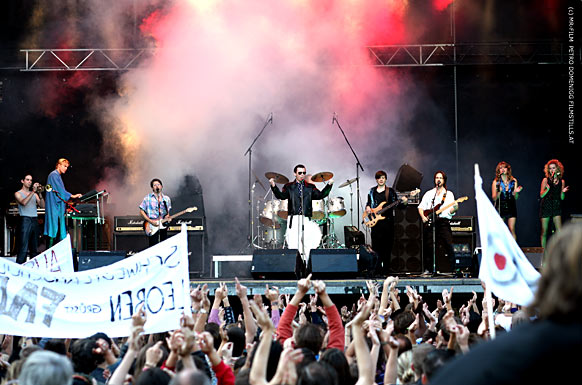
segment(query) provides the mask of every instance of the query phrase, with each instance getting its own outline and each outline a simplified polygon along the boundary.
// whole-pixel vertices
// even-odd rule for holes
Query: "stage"
[[[408,276],[400,276],[397,288],[403,293],[407,285],[417,290],[420,295],[441,295],[443,289],[449,290],[454,286],[454,293],[470,293],[474,291],[478,293],[484,293],[479,278],[424,277]],[[354,295],[367,294],[368,292],[365,279],[347,279],[343,280],[339,279],[335,280],[325,280],[327,292],[331,295]],[[294,294],[296,290],[297,284],[297,280],[263,280],[246,279],[240,280],[241,284],[247,287],[249,295],[260,294],[264,294],[266,284],[278,287],[281,294]],[[234,278],[228,278],[224,279],[195,279],[190,281],[191,287],[207,284],[211,295],[220,283],[224,281],[229,289],[229,295],[235,295],[234,287],[235,283]],[[383,279],[373,279],[381,288],[383,283]],[[311,289],[309,293],[313,293]]]

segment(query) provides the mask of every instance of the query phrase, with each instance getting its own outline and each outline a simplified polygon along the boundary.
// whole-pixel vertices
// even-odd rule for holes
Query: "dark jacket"
[[[288,199],[288,209],[289,215],[298,215],[301,207],[301,199],[298,184],[295,180],[284,185],[281,192],[277,186],[271,188],[276,198],[281,199]],[[308,217],[312,217],[312,200],[320,200],[328,196],[331,190],[332,186],[331,184],[326,185],[322,191],[319,191],[316,186],[308,182],[304,182],[303,195],[303,201],[304,215]]]

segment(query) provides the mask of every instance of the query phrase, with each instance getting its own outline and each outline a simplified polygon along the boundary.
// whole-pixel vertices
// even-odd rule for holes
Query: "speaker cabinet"
[[[190,279],[202,277],[210,277],[210,263],[205,254],[205,238],[204,233],[196,232],[188,232],[188,248],[189,270]],[[128,256],[130,256],[147,249],[149,245],[147,237],[142,233],[114,233],[114,248],[117,250],[122,250],[126,251]],[[177,232],[169,232],[168,237],[178,234]]]
[[[404,208],[395,210],[395,225],[394,232],[395,236],[390,265],[391,270],[396,273],[417,273],[422,272],[422,253],[423,249],[422,234],[422,226],[419,214],[416,205],[409,205]]]
[[[473,258],[476,242],[476,234],[472,232],[467,233],[453,232],[453,247],[455,255],[455,269],[470,270],[473,268]],[[446,261],[447,268],[443,270],[437,270],[442,272],[451,270],[449,261]]]
[[[529,261],[537,270],[540,270],[541,268],[544,252],[544,248],[540,247],[522,247],[522,250]]]
[[[126,256],[126,252],[122,250],[116,251],[80,251],[78,254],[78,271],[84,271],[106,266],[117,262],[123,260]]]
[[[310,259],[309,264],[311,268],[310,270],[308,266],[308,272],[311,271],[314,279],[327,279],[350,278],[358,277],[358,272],[357,249],[315,249],[310,251]]]
[[[344,234],[345,244],[347,248],[352,248],[353,246],[357,246],[365,244],[365,235],[354,226],[344,226]]]
[[[262,250],[256,249],[253,254],[253,258],[251,266],[251,274],[254,279],[299,279],[305,272],[303,261],[297,249],[288,249]]]

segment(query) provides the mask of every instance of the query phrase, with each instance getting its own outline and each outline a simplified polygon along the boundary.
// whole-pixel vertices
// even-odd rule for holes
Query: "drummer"
[[[282,191],[276,186],[274,178],[269,179],[272,191],[277,199],[288,199],[288,209],[289,215],[302,215],[311,219],[312,216],[312,200],[320,200],[328,196],[332,188],[333,183],[333,179],[329,179],[327,185],[320,192],[316,186],[305,180],[306,176],[306,166],[299,164],[294,167],[294,172],[295,180],[288,183],[283,186]],[[289,227],[293,226],[290,223]],[[288,220],[292,221],[292,218]]]

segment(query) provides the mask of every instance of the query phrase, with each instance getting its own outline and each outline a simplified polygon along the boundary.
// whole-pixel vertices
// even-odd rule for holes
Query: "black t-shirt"
[[[376,187],[371,188],[368,197],[367,206],[370,206],[371,208],[375,208],[382,202],[386,202],[386,191],[378,192],[377,189],[377,185]],[[386,187],[388,190],[388,200],[384,207],[394,202],[398,199],[396,194],[394,190],[390,187]],[[387,219],[393,219],[394,215],[394,210],[392,209],[382,214]]]

